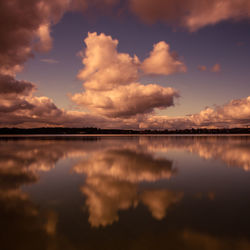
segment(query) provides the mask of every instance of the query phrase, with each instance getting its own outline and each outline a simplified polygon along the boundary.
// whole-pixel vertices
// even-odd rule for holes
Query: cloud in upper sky
[[[45,58],[40,60],[42,62],[44,62],[50,64],[55,64],[59,63],[59,61],[51,58]]]
[[[208,68],[204,65],[198,65],[198,67],[197,67],[199,71],[206,71],[207,69]]]
[[[249,0],[179,0],[129,0],[131,10],[138,16],[143,20],[150,22],[163,21],[171,25],[184,27],[191,31],[195,31],[199,29],[208,25],[213,25],[219,22],[227,20],[235,20],[250,19],[250,4]]]
[[[84,64],[84,68],[79,72],[78,77],[80,79],[85,80],[84,85],[85,89],[91,89],[100,91],[105,90],[110,90],[116,87],[123,85],[127,85],[132,82],[136,81],[138,78],[138,68],[139,60],[136,56],[132,57],[128,54],[122,53],[118,53],[117,48],[118,44],[118,40],[112,39],[112,37],[104,34],[97,35],[97,33],[88,33],[88,37],[84,41],[86,45],[86,50],[82,62]]]
[[[72,100],[79,105],[86,107],[94,113],[103,115],[109,117],[130,117],[139,114],[152,113],[155,108],[166,108],[174,105],[174,98],[179,96],[178,92],[172,88],[163,87],[156,84],[152,84],[144,85],[138,82],[140,67],[145,73],[166,74],[170,74],[180,71],[180,68],[185,68],[184,64],[173,57],[169,52],[169,47],[164,41],[156,44],[153,51],[147,59],[141,64],[137,56],[132,57],[128,54],[117,52],[118,41],[104,34],[90,33],[85,40],[86,48],[84,56],[82,60],[84,67],[78,74],[79,78],[85,80],[83,84],[85,91],[72,96]]]
[[[178,57],[176,53],[171,53],[170,51],[170,47],[166,42],[162,41],[154,45],[153,49],[154,50],[150,52],[150,56],[144,60],[141,67],[144,72],[148,74],[155,74],[168,75],[179,72],[186,72],[187,68],[186,67],[182,61],[178,60]]]
[[[216,63],[216,65],[215,63],[211,69],[211,72],[217,73],[221,71],[221,65],[218,63]]]
[[[32,50],[35,49],[42,51],[46,51],[52,48],[52,40],[50,33],[51,25],[57,23],[60,19],[65,11],[69,8],[69,0],[58,0],[54,1],[42,0],[13,0],[11,1],[1,1],[0,6],[0,73],[12,72],[13,73],[19,69],[25,61],[33,56]]]

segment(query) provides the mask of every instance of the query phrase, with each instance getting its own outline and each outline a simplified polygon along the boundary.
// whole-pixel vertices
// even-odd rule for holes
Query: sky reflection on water
[[[0,183],[1,249],[167,249],[250,249],[249,207],[250,201],[250,136],[153,136],[107,137],[89,137],[61,138],[57,140],[50,138],[5,138],[0,140]]]

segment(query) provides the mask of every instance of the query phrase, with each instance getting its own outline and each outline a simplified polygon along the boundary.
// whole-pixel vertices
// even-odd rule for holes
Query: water
[[[250,136],[244,136],[73,136],[37,136],[35,137],[5,137],[0,139],[0,249],[6,250],[13,249],[24,250],[45,249],[51,250],[58,249],[74,250],[83,249],[113,250],[124,249],[167,249],[174,250],[197,249],[250,250]]]

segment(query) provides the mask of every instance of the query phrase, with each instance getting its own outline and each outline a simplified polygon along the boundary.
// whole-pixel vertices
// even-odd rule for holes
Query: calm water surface
[[[121,249],[148,250],[174,249],[221,250],[250,250],[250,137],[246,136],[103,136],[67,137],[30,137],[14,138],[6,137],[0,139],[0,249],[7,250],[11,249],[26,250],[46,249],[51,250],[57,249],[76,250],[80,249],[117,250]]]

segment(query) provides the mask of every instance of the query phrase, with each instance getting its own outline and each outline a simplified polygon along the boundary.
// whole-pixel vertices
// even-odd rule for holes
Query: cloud
[[[170,53],[170,47],[166,42],[162,41],[153,46],[153,51],[150,52],[150,56],[144,60],[141,67],[144,72],[148,74],[155,74],[168,75],[179,72],[185,72],[187,71],[186,67],[183,62],[179,61],[176,53]]]
[[[172,118],[164,116],[148,116],[145,120],[140,123],[140,127],[143,128],[179,129],[192,128],[221,128],[244,127],[250,124],[250,95],[249,97],[240,99],[233,100],[228,103],[224,105],[213,108],[207,108],[201,111],[200,113],[187,116]]]
[[[195,154],[204,159],[216,159],[224,162],[227,166],[232,167],[237,167],[242,169],[245,171],[250,171],[250,154],[249,156],[250,138],[245,137],[243,141],[241,137],[220,137],[188,137],[183,140],[183,138],[177,137],[164,137],[166,138],[158,137],[151,138],[145,137],[141,137],[139,141],[141,145],[136,147],[142,148],[146,151],[152,154],[161,152],[164,153],[168,152],[170,150],[185,151],[190,153]]]
[[[91,155],[88,159],[84,160],[78,164],[74,168],[75,172],[79,173],[83,173],[90,177],[100,176],[104,178],[105,176],[115,178],[116,180],[120,180],[127,181],[133,183],[137,183],[142,181],[153,182],[157,180],[163,179],[167,179],[176,173],[176,170],[172,168],[172,162],[164,159],[155,159],[149,154],[145,153],[137,152],[127,149],[119,150],[114,150],[109,150],[101,152],[97,152]]]
[[[198,65],[197,69],[198,67],[198,70],[202,71],[206,71],[207,69],[208,68],[204,65]]]
[[[178,202],[182,199],[183,195],[183,193],[179,192],[175,192],[167,190],[162,189],[160,190],[152,190],[146,191],[142,193],[141,198],[142,202],[147,206],[151,212],[153,217],[158,220],[162,220],[166,215],[166,210],[172,205]]]
[[[188,0],[184,1],[180,0],[158,0],[154,1],[150,0],[130,0],[130,9],[138,16],[143,20],[149,22],[163,21],[171,25],[184,27],[191,31],[195,31],[199,29],[208,25],[213,25],[219,22],[226,20],[236,20],[249,19],[250,15],[250,4],[248,0],[204,0],[200,1],[194,0]]]
[[[54,59],[49,58],[45,58],[40,60],[42,62],[44,62],[50,64],[55,64],[59,63],[59,61]]]
[[[171,88],[167,88],[154,84],[150,84],[145,86],[141,84],[137,83],[132,83],[126,86],[121,86],[108,91],[102,91],[104,92],[87,90],[87,91],[79,94],[75,94],[72,98],[73,101],[80,105],[87,107],[91,110],[98,114],[104,115],[108,117],[130,117],[139,114],[152,113],[155,108],[163,108],[175,105],[174,104],[174,97],[179,97],[178,92]]]
[[[221,71],[221,65],[217,63],[216,64],[215,63],[211,69],[211,72],[217,73]]]
[[[1,75],[0,73],[0,94],[2,97],[3,99],[3,95],[5,96],[14,95],[18,95],[22,94],[23,95],[27,95],[33,91],[35,90],[35,86],[33,83],[26,81],[19,81],[17,80],[13,77],[9,75]]]
[[[0,112],[1,118],[0,123],[0,127],[9,126],[30,127],[53,126],[60,126],[77,127],[90,126],[106,128],[149,129],[174,129],[199,128],[246,127],[250,122],[250,97],[234,100],[224,105],[204,109],[200,113],[187,116],[173,118],[165,116],[151,115],[155,107],[161,108],[173,105],[174,97],[179,95],[176,91],[171,88],[164,88],[156,84],[143,85],[138,83],[134,83],[116,88],[114,90],[100,91],[96,91],[88,90],[83,93],[74,95],[75,100],[83,103],[96,112],[93,114],[77,111],[68,111],[58,108],[52,100],[45,96],[38,97],[33,95],[37,87],[34,83],[26,81],[18,81],[14,77],[7,75],[0,75]]]
[[[172,166],[172,162],[166,159],[153,158],[154,156],[145,152],[136,151],[131,149],[135,146],[131,142],[122,144],[123,150],[112,149],[112,146],[105,144],[104,148],[91,153],[74,166],[74,171],[79,174],[83,173],[86,177],[85,185],[80,189],[86,197],[86,203],[89,213],[89,222],[93,227],[106,226],[112,224],[119,219],[118,215],[118,211],[122,210],[126,210],[133,206],[136,207],[140,200],[152,210],[153,202],[158,200],[158,207],[153,210],[154,214],[156,209],[165,215],[165,210],[170,204],[175,202],[174,193],[166,191],[153,192],[155,197],[151,204],[150,194],[144,193],[140,197],[138,190],[138,184],[141,182],[154,182],[163,179],[168,179],[177,172]],[[158,217],[157,219],[162,219]]]
[[[102,33],[98,36],[97,33],[89,33],[85,40],[86,46],[85,54],[82,60],[85,67],[79,72],[78,77],[84,81],[83,85],[86,92],[74,94],[71,98],[76,104],[86,107],[93,112],[108,117],[122,117],[129,118],[141,114],[152,113],[155,108],[165,108],[174,105],[174,98],[179,96],[178,92],[172,88],[163,87],[156,84],[143,85],[137,81],[139,77],[139,69],[142,65],[145,71],[149,71],[149,62],[152,61],[158,62],[156,57],[159,57],[159,63],[152,66],[150,73],[168,74],[173,73],[181,62],[173,60],[173,57],[167,55],[168,51],[165,49],[157,52],[153,51],[150,57],[141,64],[137,56],[132,57],[128,54],[117,52],[118,41]],[[157,66],[162,67],[160,72],[156,72]],[[161,44],[166,48],[167,44],[161,41]],[[155,47],[159,47],[158,43]]]
[[[212,66],[210,71],[216,73],[217,73],[221,71],[221,65],[218,63],[217,63]],[[198,70],[203,71],[207,71],[207,67],[204,65],[198,65]]]
[[[162,41],[155,45],[148,58],[141,62],[136,55],[132,56],[126,53],[117,52],[118,41],[104,34],[89,33],[85,41],[87,47],[83,59],[84,69],[79,72],[79,78],[84,80],[85,92],[72,95],[72,100],[92,112],[66,111],[60,108],[50,99],[44,96],[38,97],[34,95],[36,88],[35,83],[14,79],[16,73],[22,70],[24,62],[33,56],[33,50],[46,51],[52,48],[52,40],[50,34],[52,25],[57,23],[66,11],[77,10],[78,6],[81,10],[104,5],[112,9],[119,1],[112,0],[102,1],[37,0],[14,0],[10,3],[3,0],[0,4],[0,91],[1,99],[0,104],[1,126],[35,127],[40,126],[71,126],[75,127],[92,126],[107,128],[142,128],[147,127],[151,124],[152,128],[171,127],[211,126],[218,127],[229,124],[231,119],[232,123],[242,126],[248,123],[246,107],[237,114],[220,114],[221,108],[209,109],[192,116],[173,119],[159,116],[152,116],[157,108],[166,108],[174,105],[174,101],[179,95],[175,89],[160,86],[156,84],[143,85],[139,81],[142,70],[150,74],[167,74],[185,71],[185,65],[169,49],[169,45]],[[191,31],[200,28],[189,18],[205,14],[202,6],[212,10],[218,1],[204,1],[193,6],[191,1],[185,1],[181,6],[179,1],[156,1],[151,9],[152,1],[146,0],[143,3],[143,14],[149,6],[152,11],[159,8],[159,4],[169,7],[164,13],[173,15],[171,19],[172,23],[184,25],[175,18],[176,13],[184,13],[184,23]],[[233,18],[238,18],[237,14],[244,7],[242,18],[248,9],[248,4],[244,0],[235,2],[231,0],[220,5],[222,9],[231,10],[234,5],[234,13]],[[134,12],[142,3],[138,0],[131,0],[131,6]],[[56,62],[51,59],[43,59],[48,63]],[[190,7],[192,12],[187,11]]]
[[[1,99],[0,104],[0,114],[1,118],[0,123],[0,127],[10,126],[27,127],[57,126],[81,127],[84,126],[96,126],[109,128],[120,127],[131,127],[139,126],[132,120],[128,120],[124,122],[118,119],[114,120],[101,117],[97,115],[88,114],[84,112],[74,111],[66,111],[57,107],[55,103],[50,98],[43,96],[38,97],[34,95],[37,86],[31,82],[20,80],[22,81],[17,80],[11,75],[0,75],[0,95]]]
[[[136,206],[137,192],[135,184],[120,181],[116,181],[115,179],[111,178],[107,178],[102,179],[97,177],[98,178],[87,178],[87,184],[80,189],[87,197],[86,204],[88,208],[89,214],[89,222],[92,227],[106,226],[112,224],[119,219],[118,214],[118,210],[124,210],[129,209],[132,205]]]
[[[57,23],[60,19],[65,11],[69,8],[69,0],[63,0],[50,1],[44,0],[13,0],[10,5],[9,1],[1,1],[0,8],[0,42],[1,46],[0,51],[0,73],[15,72],[20,68],[25,61],[33,56],[32,51],[34,48],[43,51],[48,51],[52,46],[52,39],[50,36],[50,29],[51,25]]]
[[[93,33],[88,33],[88,37],[84,40],[86,45],[85,55],[82,61],[84,65],[84,69],[79,72],[78,77],[80,79],[85,80],[84,85],[85,89],[104,90],[109,90],[115,87],[122,85],[126,85],[137,80],[138,78],[138,69],[137,64],[139,64],[139,60],[135,55],[132,59],[129,54],[122,53],[118,53],[117,50],[118,40],[114,40],[109,36],[102,33],[98,36],[95,32]]]
[[[187,249],[196,249],[194,248],[201,249],[212,249],[216,250],[229,249],[234,249],[245,250],[249,248],[250,247],[250,243],[247,239],[235,237],[223,237],[219,236],[219,237],[212,234],[201,232],[193,231],[189,229],[190,230],[185,230],[183,231],[179,240]]]

